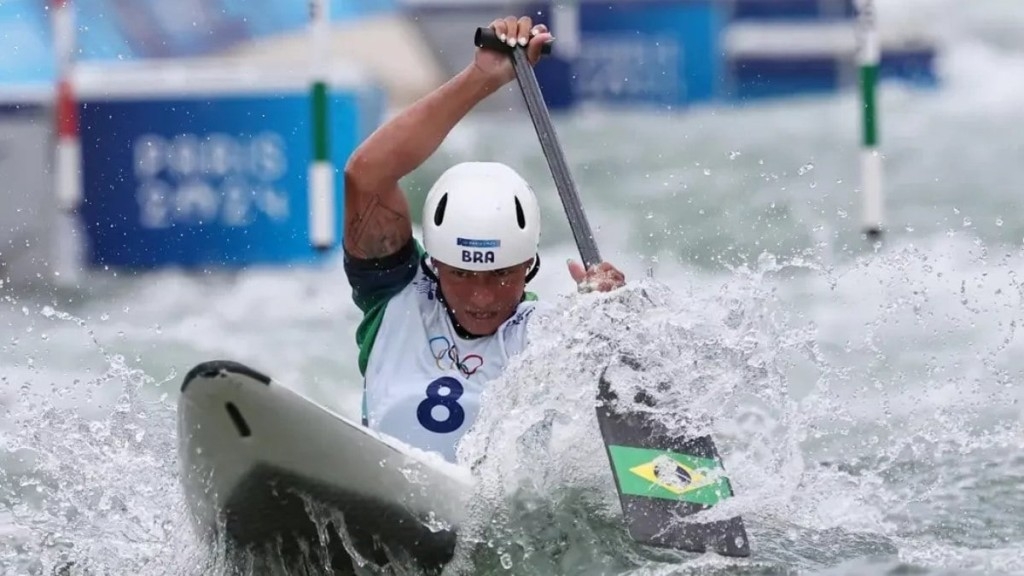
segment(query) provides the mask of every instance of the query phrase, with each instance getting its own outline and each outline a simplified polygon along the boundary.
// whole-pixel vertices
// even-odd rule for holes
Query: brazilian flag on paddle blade
[[[632,539],[643,544],[703,553],[709,549],[726,556],[746,557],[750,555],[749,543],[742,518],[737,516],[724,520],[699,522],[699,518],[682,518],[698,514],[732,496],[733,492],[711,436],[683,437],[673,434],[647,411],[628,411],[628,403],[619,402],[602,374],[599,388],[597,414],[600,429],[614,476],[625,523]]]
[[[618,479],[622,493],[635,496],[683,501],[711,506],[732,495],[730,486],[722,468],[715,460],[660,450],[614,445],[608,446],[615,475]]]

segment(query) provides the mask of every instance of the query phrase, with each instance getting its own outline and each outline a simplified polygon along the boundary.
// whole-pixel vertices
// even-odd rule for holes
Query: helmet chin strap
[[[526,276],[526,282],[527,284],[535,277],[539,270],[540,266],[540,257],[539,252],[535,254],[533,266]]]
[[[483,336],[473,334],[463,327],[458,321],[453,311],[444,297],[439,278],[433,265],[433,259],[425,254],[421,259],[420,264],[424,274],[434,281],[436,288],[436,296],[443,306],[448,315],[456,334],[465,339],[473,339],[483,337]],[[534,278],[539,270],[540,264],[540,258],[539,253],[535,255],[533,266],[526,276],[527,283]],[[521,296],[521,301],[525,299],[525,293]],[[428,265],[428,259],[432,262]]]
[[[473,334],[460,324],[451,308],[447,303],[442,291],[440,281],[435,269],[432,264],[434,259],[430,258],[431,264],[428,264],[428,256],[424,255],[421,260],[421,267],[425,275],[432,279],[436,287],[435,294],[439,301],[443,306],[452,324],[454,330],[459,337],[465,339],[475,339],[483,336]]]

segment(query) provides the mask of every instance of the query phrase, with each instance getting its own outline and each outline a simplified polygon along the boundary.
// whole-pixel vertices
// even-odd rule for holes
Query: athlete
[[[510,166],[492,162],[464,162],[445,170],[429,191],[423,208],[423,244],[413,237],[409,206],[398,181],[425,161],[439,146],[451,129],[478,103],[515,78],[508,54],[478,48],[473,61],[454,77],[380,127],[351,154],[345,169],[344,266],[355,302],[365,315],[356,332],[359,368],[364,378],[363,424],[424,450],[437,452],[455,462],[455,444],[470,427],[478,411],[478,397],[489,381],[499,376],[509,360],[526,345],[526,329],[537,298],[525,289],[539,267],[540,209],[531,186]],[[543,44],[552,38],[544,24],[534,26],[529,17],[497,19],[490,26],[502,41],[526,47],[531,64],[538,62]],[[624,274],[604,261],[586,271],[581,263],[569,261],[569,274],[582,290],[610,291],[625,284]]]

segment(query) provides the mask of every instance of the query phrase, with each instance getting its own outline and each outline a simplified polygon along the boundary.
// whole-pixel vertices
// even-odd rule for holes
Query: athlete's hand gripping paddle
[[[599,384],[597,415],[601,432],[616,483],[626,525],[631,537],[640,543],[695,552],[704,552],[709,549],[728,556],[750,556],[749,545],[743,521],[739,516],[724,520],[699,523],[679,519],[707,509],[732,495],[731,485],[725,476],[720,457],[710,436],[683,438],[670,433],[661,422],[640,411],[631,413],[622,409],[623,404],[610,389],[603,375]],[[492,28],[478,28],[475,35],[475,46],[510,53],[518,83],[560,196],[584,265],[588,268],[602,261],[575,185],[559,143],[534,72],[523,49],[514,48],[500,41]],[[541,52],[550,53],[550,43]]]

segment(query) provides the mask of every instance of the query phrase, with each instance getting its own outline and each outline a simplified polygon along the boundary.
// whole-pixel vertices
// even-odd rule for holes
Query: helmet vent
[[[441,198],[435,210],[433,218],[434,224],[439,227],[443,222],[448,198],[448,194],[446,192]]]
[[[519,199],[516,195],[515,201],[517,221],[519,228],[525,230],[526,226],[526,221],[524,211]]]

